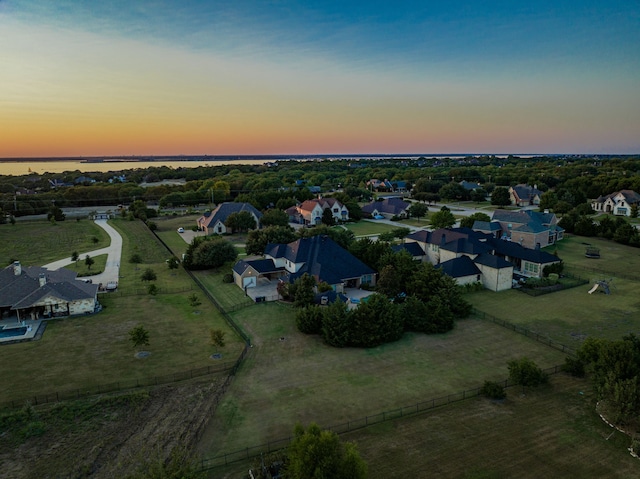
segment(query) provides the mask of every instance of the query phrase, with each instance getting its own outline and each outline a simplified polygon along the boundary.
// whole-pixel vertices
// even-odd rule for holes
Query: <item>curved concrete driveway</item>
[[[119,277],[119,267],[121,259],[122,249],[122,238],[118,232],[104,220],[95,220],[95,223],[106,231],[110,237],[111,242],[108,247],[92,251],[84,252],[79,255],[80,260],[84,260],[87,254],[92,257],[107,254],[108,258],[103,273],[90,277],[95,285],[101,283],[105,285],[109,282],[117,282]],[[56,270],[73,263],[72,259],[69,257],[58,261],[50,263],[43,267],[49,270]]]

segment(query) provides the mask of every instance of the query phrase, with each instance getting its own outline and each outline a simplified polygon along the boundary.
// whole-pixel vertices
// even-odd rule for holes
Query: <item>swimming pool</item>
[[[0,330],[0,338],[4,338],[20,336],[24,335],[27,331],[27,327],[19,327],[15,328],[11,328],[5,329]]]

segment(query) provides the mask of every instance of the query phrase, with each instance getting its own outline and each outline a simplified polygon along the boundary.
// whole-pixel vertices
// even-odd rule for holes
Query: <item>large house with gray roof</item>
[[[537,249],[528,249],[516,243],[497,238],[493,235],[471,230],[467,228],[455,228],[451,229],[440,229],[433,231],[421,230],[408,235],[404,242],[408,244],[415,241],[425,253],[425,259],[456,280],[459,285],[479,282],[492,291],[501,291],[511,288],[514,273],[532,277],[541,277],[545,266],[561,262],[558,257]]]
[[[411,203],[404,201],[402,198],[394,197],[374,201],[362,207],[362,212],[367,216],[373,217],[382,216],[388,219],[395,217],[405,218],[409,216],[409,208],[411,207]]]
[[[54,271],[39,267],[22,267],[18,261],[0,271],[0,319],[15,315],[18,320],[32,320],[93,313],[98,305],[97,298],[98,285],[88,283],[77,279],[77,273],[64,268]]]
[[[247,212],[252,215],[256,223],[256,228],[260,228],[260,220],[263,214],[252,205],[248,203],[225,202],[220,204],[212,211],[206,213],[197,220],[197,224],[198,230],[203,231],[208,235],[219,234],[224,234],[229,231],[225,223],[229,216],[233,213]]]
[[[509,188],[509,192],[512,205],[523,207],[533,205],[539,205],[540,203],[541,196],[543,192],[537,188],[537,185],[532,186],[524,184],[519,184]]]
[[[494,210],[491,222],[476,221],[473,226],[473,230],[490,234],[500,239],[516,242],[522,246],[532,249],[541,248],[554,244],[563,238],[564,229],[559,226],[557,218],[554,213],[525,210],[516,211],[504,210]]]
[[[358,288],[364,285],[375,286],[376,272],[339,245],[326,235],[318,235],[307,238],[302,238],[287,244],[270,244],[265,248],[264,259],[238,261],[233,268],[234,281],[242,289],[252,288],[275,280],[291,283],[306,273],[314,277],[318,283],[324,282],[330,285],[335,292],[343,293],[346,288]]]
[[[619,216],[631,217],[631,210],[634,205],[640,206],[640,194],[639,194],[632,190],[621,190],[605,196],[601,196],[591,202],[592,210],[603,213],[608,213]]]

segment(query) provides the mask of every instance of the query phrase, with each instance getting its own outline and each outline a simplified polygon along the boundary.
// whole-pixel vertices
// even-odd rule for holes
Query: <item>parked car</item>
[[[178,233],[184,233],[184,229],[183,227],[179,227],[177,230]]]

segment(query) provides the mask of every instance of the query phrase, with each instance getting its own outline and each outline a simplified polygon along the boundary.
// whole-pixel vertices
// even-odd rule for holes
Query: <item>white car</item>
[[[183,227],[179,227],[177,230],[178,233],[184,233],[184,229]]]

